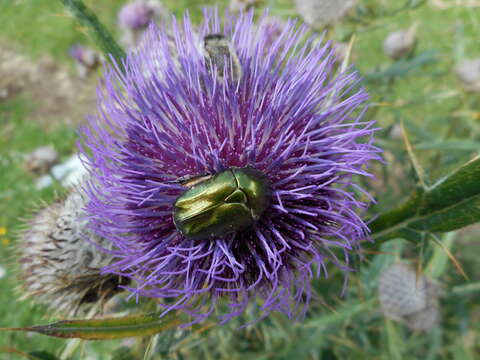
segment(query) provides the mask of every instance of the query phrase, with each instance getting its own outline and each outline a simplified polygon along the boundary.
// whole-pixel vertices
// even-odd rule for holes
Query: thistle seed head
[[[111,251],[111,246],[102,239],[92,234],[88,229],[88,220],[85,216],[83,209],[86,204],[86,199],[80,189],[76,188],[62,201],[58,201],[38,212],[31,221],[27,230],[23,233],[19,250],[21,255],[20,264],[21,276],[23,280],[24,298],[31,298],[36,302],[45,304],[56,311],[69,315],[75,315],[80,308],[97,303],[102,305],[115,294],[123,289],[118,286],[128,284],[127,278],[112,274],[102,275],[100,269],[104,266],[111,264],[114,258]],[[92,242],[104,247],[106,251],[99,251]]]
[[[438,289],[437,285],[423,275],[419,274],[409,266],[405,264],[394,264],[389,268],[380,276],[378,292],[382,311],[386,317],[405,323],[411,330],[430,330],[438,324],[439,317]]]

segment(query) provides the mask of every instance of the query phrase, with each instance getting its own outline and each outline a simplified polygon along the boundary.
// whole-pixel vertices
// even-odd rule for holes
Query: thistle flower
[[[168,33],[151,25],[147,33],[148,46],[126,57],[126,74],[120,76],[114,68],[107,69],[99,97],[98,113],[82,131],[82,145],[93,179],[86,190],[90,199],[87,209],[93,231],[113,244],[118,261],[104,268],[104,272],[135,279],[137,286],[129,288],[134,295],[170,300],[159,304],[167,310],[184,310],[200,322],[227,303],[230,308],[219,316],[225,321],[242,313],[253,298],[261,302],[259,317],[278,310],[293,318],[303,315],[311,299],[311,279],[327,275],[327,266],[336,266],[347,274],[351,269],[348,259],[360,249],[360,240],[367,238],[368,229],[358,214],[367,207],[366,196],[352,177],[369,175],[366,169],[369,161],[378,158],[378,150],[373,144],[374,122],[362,120],[368,95],[359,85],[359,76],[352,70],[339,74],[333,74],[335,58],[331,44],[313,44],[314,38],[306,37],[307,28],[290,21],[268,49],[264,46],[272,38],[265,27],[255,27],[252,12],[227,19],[222,26],[217,12],[207,12],[196,34],[187,15],[182,24],[173,24],[176,51],[170,51]]]
[[[75,189],[68,195],[64,201],[59,201],[38,212],[31,222],[27,231],[23,234],[19,249],[20,255],[21,276],[24,283],[25,298],[32,298],[35,302],[47,305],[56,312],[74,315],[80,308],[97,303],[101,305],[122,289],[118,286],[127,284],[130,279],[111,274],[101,275],[99,269],[112,263],[114,259],[109,252],[99,252],[93,244],[86,239],[97,242],[105,247],[112,246],[90,233],[87,228],[87,220],[82,209],[85,205],[86,199],[79,189]]]

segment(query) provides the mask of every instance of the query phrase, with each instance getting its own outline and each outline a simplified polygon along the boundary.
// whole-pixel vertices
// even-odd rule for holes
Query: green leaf
[[[465,139],[459,140],[451,139],[446,140],[437,140],[430,142],[422,143],[414,145],[416,149],[422,149],[429,150],[429,149],[445,151],[476,151],[480,150],[480,142],[478,141]]]
[[[174,312],[162,317],[157,313],[147,314],[122,317],[84,320],[69,320],[61,321],[46,325],[21,328],[8,328],[0,330],[23,331],[34,332],[50,336],[64,338],[77,338],[89,340],[104,340],[115,339],[138,336],[146,336],[153,335],[172,328],[181,324],[182,320]]]
[[[404,341],[401,336],[399,332],[398,325],[389,319],[385,318],[385,324],[387,341],[388,351],[388,358],[394,360],[400,360],[404,358],[405,346]]]
[[[348,320],[352,320],[354,317],[364,313],[374,303],[374,299],[369,300],[357,302],[346,302],[337,308],[334,313],[311,319],[310,321],[306,321],[303,326],[308,329],[312,328],[311,329],[311,336],[318,339],[328,329],[343,323],[344,321]]]
[[[368,266],[361,266],[359,274],[362,286],[366,292],[366,296],[372,296],[376,290],[378,285],[378,278],[382,272],[384,272],[394,261],[394,256],[391,254],[400,253],[406,242],[400,239],[398,240],[392,241],[382,244],[379,248],[380,252],[370,259]]]
[[[57,360],[58,358],[51,354],[47,352],[43,351],[33,351],[35,352],[30,352],[29,355],[33,358],[31,359],[40,360]]]
[[[423,240],[423,234],[430,232],[449,232],[480,221],[480,157],[476,157],[432,186],[424,189],[420,188],[415,189],[407,201],[398,207],[381,215],[370,224],[373,238],[377,243],[400,237],[417,242]]]
[[[437,51],[433,50],[426,50],[420,54],[411,58],[407,59],[403,59],[399,60],[386,69],[382,71],[378,71],[369,73],[364,76],[366,81],[376,81],[394,78],[395,77],[402,77],[407,75],[411,72],[420,68],[425,65],[434,63],[438,61],[437,55]]]
[[[1,351],[7,353],[15,354],[23,358],[33,360],[58,360],[58,358],[50,353],[43,351],[35,351],[27,353],[16,349],[7,347],[8,348],[0,348]]]
[[[433,279],[437,279],[441,278],[448,269],[449,259],[448,253],[450,252],[455,242],[456,235],[455,231],[447,234],[440,240],[443,244],[443,246],[436,246],[430,260],[426,266],[424,270],[424,274]]]
[[[136,358],[135,354],[132,350],[132,349],[128,347],[122,346],[112,352],[112,359],[119,360],[135,360]]]

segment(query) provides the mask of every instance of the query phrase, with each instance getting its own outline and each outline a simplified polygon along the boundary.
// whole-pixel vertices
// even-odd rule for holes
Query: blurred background
[[[379,205],[370,208],[371,215],[396,206],[409,194],[418,180],[405,146],[406,136],[425,174],[424,181],[429,185],[480,152],[480,0],[347,0],[343,1],[301,0],[214,1],[184,0],[161,0],[161,6],[152,12],[155,22],[168,22],[169,12],[180,18],[187,8],[195,22],[201,21],[201,7],[214,5],[235,12],[255,7],[258,15],[265,7],[276,24],[293,17],[306,22],[319,38],[323,35],[337,43],[337,56],[341,60],[349,53],[349,58],[364,78],[364,85],[372,97],[367,117],[376,119],[381,127],[377,144],[383,148],[386,164],[377,164],[374,170],[377,178],[365,186],[378,197]],[[425,244],[414,246],[401,238],[384,244],[380,250],[367,255],[359,271],[351,277],[347,293],[341,296],[342,276],[333,271],[329,280],[320,280],[314,285],[320,300],[313,304],[305,322],[293,324],[283,315],[274,315],[247,329],[236,330],[240,324],[235,322],[193,333],[175,331],[153,339],[83,343],[66,359],[143,359],[142,350],[148,343],[153,350],[145,358],[166,359],[480,359],[480,225],[474,225],[439,238],[442,247]],[[101,73],[101,57],[83,29],[65,12],[58,0],[0,0],[0,327],[17,327],[45,323],[55,319],[45,307],[20,300],[15,244],[25,220],[41,205],[49,203],[78,177],[79,163],[76,157],[77,127],[96,109],[95,88]],[[6,332],[0,334],[0,359],[26,358],[12,350],[62,353],[69,342],[32,334]],[[118,21],[118,13],[127,2],[123,0],[84,0],[126,48],[133,48],[142,28],[133,28]],[[420,315],[408,310],[417,299],[407,290],[420,277],[427,283]]]

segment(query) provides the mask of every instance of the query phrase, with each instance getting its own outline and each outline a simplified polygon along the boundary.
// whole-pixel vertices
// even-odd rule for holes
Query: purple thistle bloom
[[[360,199],[365,194],[353,180],[353,176],[371,176],[366,170],[368,161],[378,159],[379,149],[373,145],[374,121],[362,121],[368,95],[359,85],[359,76],[352,70],[335,74],[335,56],[330,43],[314,45],[314,38],[305,36],[307,29],[290,21],[267,49],[264,45],[272,39],[267,27],[254,27],[252,12],[227,18],[223,26],[216,11],[210,11],[195,32],[187,15],[182,24],[173,23],[175,52],[171,46],[167,32],[152,25],[147,32],[146,46],[126,59],[126,74],[120,75],[114,68],[107,68],[103,87],[99,92],[98,114],[83,131],[84,152],[88,157],[93,179],[86,190],[90,198],[87,210],[90,215],[92,228],[98,235],[115,243],[117,261],[103,271],[132,278],[138,285],[129,289],[136,295],[172,300],[159,304],[167,310],[181,309],[199,321],[211,315],[225,299],[230,310],[219,318],[226,321],[242,313],[253,298],[261,299],[261,316],[278,310],[293,318],[304,315],[311,296],[311,280],[326,275],[329,262],[347,273],[351,270],[348,258],[360,249],[360,241],[368,237],[368,228],[358,214],[369,205]],[[179,180],[247,166],[253,167],[269,179],[272,190],[269,207],[251,227],[214,238],[193,240],[183,235],[174,224],[172,213],[176,199],[188,189]],[[212,34],[224,34],[235,50],[242,76],[225,71],[224,76],[212,72],[201,46],[203,37]],[[234,67],[233,56],[224,59]]]

